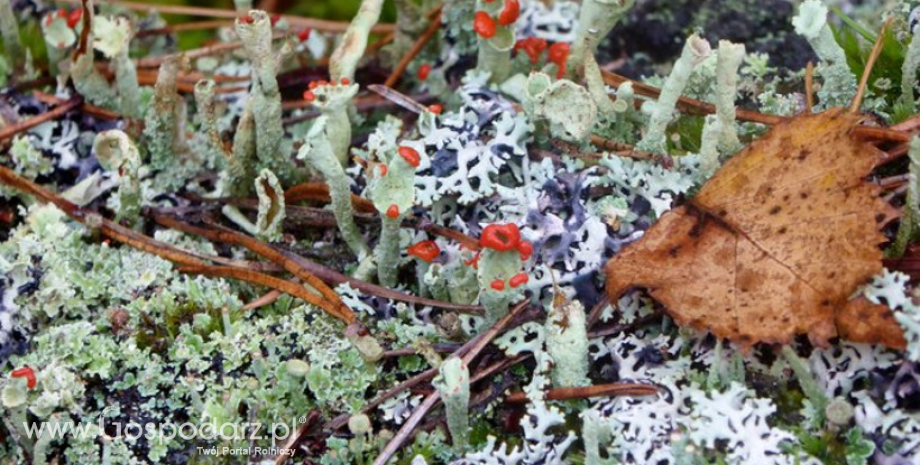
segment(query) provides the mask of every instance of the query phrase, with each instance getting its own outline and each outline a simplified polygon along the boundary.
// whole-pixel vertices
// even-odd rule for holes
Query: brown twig
[[[559,400],[582,399],[597,397],[620,396],[644,396],[655,395],[659,393],[658,388],[654,385],[634,383],[613,383],[611,384],[596,385],[584,387],[569,387],[550,389],[545,394],[546,400]],[[524,392],[516,392],[508,395],[505,399],[505,403],[527,403],[531,401]]]
[[[37,197],[40,201],[54,205],[74,220],[99,230],[101,234],[114,240],[181,265],[194,266],[203,266],[207,260],[214,261],[214,257],[203,256],[186,251],[144,235],[106,219],[97,214],[87,212],[69,201],[18,175],[6,167],[0,166],[0,182],[16,189]]]
[[[376,93],[388,101],[393,103],[407,110],[417,114],[424,112],[427,108],[412,98],[404,94],[393,89],[387,85],[371,84],[368,85],[368,89]]]
[[[82,108],[81,106],[82,111],[96,118],[106,120],[115,120],[121,117],[118,113],[102,108],[84,102]],[[59,105],[65,103],[67,101],[39,91],[34,91],[33,94],[37,100],[47,104]]]
[[[172,14],[218,18],[234,19],[240,16],[236,10],[190,6],[168,5],[126,1],[112,0],[107,3],[138,11],[144,11],[155,10],[163,14]],[[348,22],[332,21],[288,15],[284,15],[280,17],[293,26],[315,29],[320,31],[341,33],[345,31],[349,24]],[[395,30],[395,25],[380,23],[371,28],[371,33],[387,33]],[[80,0],[58,0],[70,3],[80,3]]]
[[[860,80],[856,95],[854,97],[850,107],[850,113],[857,113],[862,102],[871,72],[882,49],[884,42],[884,37],[894,18],[890,17],[882,27],[880,31],[867,61]]]
[[[651,98],[658,98],[661,91],[659,88],[635,81],[614,73],[603,71],[602,76],[606,84],[616,87],[625,82],[632,82],[635,93]],[[777,124],[787,120],[787,118],[781,116],[769,115],[740,108],[736,110],[736,116],[739,120],[759,123],[769,125]],[[707,114],[711,114],[715,113],[716,109],[714,105],[697,100],[684,97],[680,97],[677,105],[680,110]]]
[[[286,270],[302,280],[319,294],[311,294],[321,299],[324,305],[317,305],[325,310],[331,315],[349,324],[357,321],[354,313],[343,303],[338,295],[321,280],[287,256],[262,241],[240,233],[224,229],[216,230],[189,225],[173,217],[154,213],[154,220],[161,225],[184,232],[204,237],[212,241],[238,245],[246,248],[252,252],[280,265]],[[281,288],[272,286],[277,289],[286,290]]]
[[[253,310],[265,306],[270,305],[276,301],[280,297],[282,293],[277,290],[272,290],[257,299],[247,303],[241,307],[244,310]]]
[[[76,96],[67,101],[44,113],[32,117],[28,119],[6,127],[0,130],[0,142],[13,137],[22,132],[24,132],[39,125],[57,118],[76,108],[82,104],[82,97]]]
[[[428,27],[418,38],[413,44],[409,51],[403,56],[391,72],[383,85],[387,87],[393,87],[405,71],[409,64],[424,48],[437,32],[441,25],[440,16],[440,12],[444,5],[440,5],[436,10],[434,17],[430,19],[430,23]]]
[[[813,79],[814,77],[814,66],[812,61],[808,61],[806,66],[805,79],[806,112],[810,114],[814,105]]]
[[[852,130],[855,134],[866,139],[876,140],[882,142],[909,142],[911,138],[910,134],[903,132],[886,128],[867,126],[858,126]]]
[[[200,266],[180,266],[177,271],[183,273],[201,275],[212,277],[233,279],[263,286],[278,290],[293,296],[322,309],[327,313],[349,324],[353,323],[356,319],[352,312],[342,313],[339,305],[322,295],[307,291],[304,287],[289,281],[251,270],[232,267],[199,265]]]
[[[416,408],[389,443],[385,447],[374,461],[372,465],[385,465],[402,445],[429,410],[441,399],[438,391],[434,391],[426,397],[424,401]],[[513,307],[510,311],[478,338],[470,347],[469,351],[462,356],[462,361],[468,366],[477,355],[496,337],[504,331],[506,326],[514,320],[516,316],[522,312],[526,305],[526,301]]]
[[[180,222],[167,215],[153,214],[154,221],[166,226],[185,232],[221,242],[242,241],[238,244],[245,247],[254,246],[258,247],[258,251],[249,249],[260,255],[272,253],[271,257],[264,255],[268,259],[280,264],[284,263],[284,268],[290,272],[295,268],[289,261],[294,263],[302,271],[311,274],[323,282],[332,285],[347,283],[356,289],[369,294],[388,299],[421,305],[454,310],[465,313],[479,315],[483,311],[481,306],[458,304],[415,296],[399,291],[383,287],[347,276],[296,254],[279,250],[269,245],[250,237],[226,229],[222,229],[218,231],[197,227]],[[285,261],[281,262],[275,254],[282,254]],[[214,233],[223,233],[220,240]]]
[[[328,185],[322,182],[306,182],[294,186],[284,192],[285,203],[294,203],[303,200],[313,200],[327,203],[331,201]],[[377,209],[369,200],[351,193],[352,204],[357,211],[364,213],[377,213]]]
[[[223,20],[205,20],[203,21],[196,21],[170,25],[165,27],[148,29],[139,31],[135,37],[140,38],[162,35],[166,35],[181,32],[216,29],[223,27],[229,27],[233,25],[233,21]]]

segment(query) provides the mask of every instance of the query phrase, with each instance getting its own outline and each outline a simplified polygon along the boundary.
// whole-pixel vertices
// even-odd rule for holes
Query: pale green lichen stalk
[[[205,133],[208,147],[213,153],[218,154],[223,158],[230,159],[231,153],[225,146],[221,138],[216,114],[214,98],[214,93],[215,81],[208,79],[198,81],[194,88],[194,94],[196,105],[199,128]]]
[[[329,70],[332,80],[338,81],[344,78],[353,81],[356,68],[365,51],[371,29],[378,22],[384,0],[362,0],[360,8],[348,27],[339,44],[330,57]]]
[[[914,136],[910,143],[908,152],[909,162],[909,168],[906,197],[899,226],[895,240],[888,253],[889,257],[901,257],[904,253],[908,244],[916,232],[920,215],[920,138]]]
[[[666,129],[672,119],[675,106],[694,69],[711,55],[711,50],[709,42],[695,34],[688,38],[680,56],[675,63],[663,86],[657,102],[645,104],[651,106],[651,114],[646,133],[642,139],[636,146],[637,150],[659,153],[667,153]]]
[[[817,69],[818,73],[823,77],[823,83],[817,94],[820,101],[818,108],[825,108],[848,106],[856,94],[857,84],[856,76],[852,73],[848,66],[845,52],[834,38],[834,34],[827,22],[828,8],[819,0],[807,0],[800,6],[798,15],[791,20],[796,32],[806,38],[809,42],[821,61]]]
[[[282,228],[285,217],[285,203],[284,192],[279,181],[273,172],[267,169],[263,169],[255,181],[255,190],[259,201],[258,206],[258,214],[255,227],[258,237],[271,242],[281,240]]]
[[[58,15],[53,13],[48,13],[40,23],[48,55],[49,69],[52,73],[59,73],[59,65],[65,58],[68,50],[75,42],[77,38],[76,31],[82,28],[82,23],[77,25],[75,29],[71,29],[67,23],[67,18]]]
[[[520,255],[516,250],[504,251],[499,251],[485,247],[480,253],[478,261],[478,271],[477,276],[480,288],[479,300],[485,310],[484,323],[490,325],[506,314],[510,305],[522,296],[521,290],[512,286],[508,283],[510,279],[520,272],[522,265]],[[501,288],[497,289],[494,283],[502,282]]]
[[[575,40],[573,41],[571,54],[568,61],[567,71],[569,75],[580,75],[587,55],[595,53],[600,42],[630,10],[634,4],[636,0],[584,0],[581,4],[579,15],[578,27]]]
[[[354,212],[351,199],[350,181],[334,148],[333,143],[340,138],[344,128],[336,125],[336,121],[324,112],[314,123],[296,157],[303,160],[310,166],[320,172],[329,187],[332,208],[339,229],[345,241],[360,260],[368,255],[369,249],[354,220]],[[323,105],[344,105],[357,91],[357,85],[328,85],[317,89],[316,101]],[[347,146],[341,149],[347,154]]]
[[[141,163],[140,155],[136,146],[125,133],[119,130],[110,130],[97,134],[94,143],[94,149],[96,157],[103,169],[113,174],[118,181],[118,210],[116,216],[116,221],[125,220],[130,224],[136,227],[140,227],[140,215],[142,198],[139,178]]]
[[[588,343],[586,317],[583,305],[579,301],[574,300],[569,302],[554,303],[551,307],[545,323],[546,344],[547,352],[553,360],[551,375],[554,387],[578,387],[588,385]]]
[[[136,68],[129,55],[130,43],[134,34],[131,22],[127,19],[122,17],[112,18],[104,16],[94,18],[93,28],[94,38],[94,48],[102,52],[105,57],[109,59],[114,67],[119,101],[119,110],[121,114],[131,118],[139,118],[142,114]]]
[[[911,30],[911,41],[907,49],[902,67],[901,95],[900,100],[901,104],[905,106],[907,111],[911,114],[915,111],[916,101],[915,95],[917,80],[917,72],[920,67],[920,40],[918,40],[918,30]],[[911,16],[915,16],[913,12]]]
[[[717,55],[716,84],[716,104],[719,123],[718,143],[719,151],[724,154],[730,154],[740,150],[743,146],[739,140],[735,124],[736,116],[735,102],[737,95],[739,77],[738,70],[745,56],[745,45],[737,44],[720,39]]]
[[[179,113],[183,107],[179,103],[180,99],[177,89],[177,78],[178,74],[185,64],[183,58],[171,56],[161,64],[157,77],[153,98],[145,119],[144,135],[148,150],[151,167],[156,170],[162,170],[175,163],[182,146],[182,139],[179,134]]]
[[[511,51],[515,46],[514,25],[501,25],[496,23],[494,36],[487,38],[477,34],[478,48],[477,69],[490,73],[490,82],[499,83],[508,78],[511,70],[510,61]],[[500,14],[504,7],[506,1],[498,0],[476,0],[476,12],[484,12],[494,19]]]
[[[241,40],[252,67],[252,82],[249,96],[255,127],[256,155],[259,161],[259,168],[268,168],[281,177],[282,185],[288,185],[297,179],[297,172],[283,143],[284,131],[282,120],[281,95],[276,77],[282,60],[290,53],[290,45],[287,41],[278,51],[272,47],[272,28],[270,16],[262,10],[253,10],[249,12],[250,21],[236,20],[235,29]]]
[[[96,69],[93,50],[95,41],[92,29],[86,36],[86,42],[80,42],[71,66],[70,73],[75,88],[89,103],[109,109],[119,110],[119,101],[116,89],[110,86],[108,80]],[[93,0],[88,0],[86,10],[83,14],[83,24],[93,24],[94,11]]]
[[[374,171],[368,186],[369,196],[380,214],[382,223],[380,238],[374,252],[378,270],[378,278],[381,284],[388,287],[395,287],[397,283],[398,262],[400,253],[399,242],[399,233],[402,220],[411,209],[415,199],[415,189],[414,185],[416,168],[400,156],[394,148],[381,162],[385,164]],[[401,150],[414,150],[404,146]]]
[[[590,132],[597,122],[597,107],[594,99],[587,89],[567,79],[552,81],[548,75],[540,72],[530,73],[527,80],[524,96],[524,105],[525,111],[532,120],[546,125],[554,137],[575,142],[580,142],[585,140],[590,136]]]
[[[11,57],[14,61],[19,61],[24,59],[22,43],[19,35],[18,20],[13,12],[11,0],[4,0],[0,5],[0,34],[2,34],[3,42],[7,57]]]
[[[469,437],[469,419],[470,377],[468,368],[462,359],[457,357],[451,357],[442,363],[438,370],[439,374],[434,382],[444,403],[447,416],[447,422],[455,450],[462,451],[468,443]]]
[[[364,360],[371,363],[375,362],[383,357],[384,351],[377,340],[369,334],[368,330],[364,326],[359,323],[352,323],[346,328],[345,333],[346,338],[359,353]]]
[[[608,463],[602,460],[600,452],[602,443],[606,443],[610,438],[611,430],[606,420],[594,409],[585,411],[582,415],[582,438],[585,450],[585,465],[604,465]]]

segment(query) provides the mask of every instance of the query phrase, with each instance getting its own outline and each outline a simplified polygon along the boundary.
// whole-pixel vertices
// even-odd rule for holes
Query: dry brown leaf
[[[646,288],[679,324],[707,330],[747,347],[757,342],[786,343],[795,335],[806,334],[819,346],[839,334],[858,341],[877,342],[892,346],[904,346],[900,330],[887,308],[872,305],[862,299],[847,301],[858,287],[882,270],[880,243],[886,240],[879,228],[897,215],[896,211],[879,197],[879,187],[864,180],[881,158],[881,152],[852,134],[862,117],[833,110],[821,114],[801,116],[775,126],[769,133],[732,158],[701,189],[691,202],[665,213],[642,238],[611,259],[606,266],[608,295],[613,302],[630,287]]]

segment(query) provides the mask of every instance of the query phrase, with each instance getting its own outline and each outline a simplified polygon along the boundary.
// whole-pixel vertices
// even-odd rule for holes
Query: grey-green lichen
[[[520,287],[511,286],[509,280],[522,271],[522,264],[520,255],[516,250],[502,251],[486,248],[481,251],[478,260],[478,271],[477,275],[480,288],[479,300],[485,311],[484,320],[486,325],[492,324],[507,313],[510,305],[522,296],[522,291]]]
[[[329,70],[332,80],[339,81],[344,78],[354,81],[356,69],[359,61],[362,57],[366,48],[371,28],[378,22],[384,0],[362,0],[359,10],[349,25],[339,44],[330,57]]]
[[[817,93],[820,102],[817,108],[822,109],[834,107],[847,106],[855,96],[857,88],[856,76],[849,69],[845,52],[835,39],[834,34],[827,22],[828,8],[819,0],[807,0],[800,5],[798,14],[792,21],[796,32],[807,39],[818,56],[821,60],[817,69],[818,74],[823,78],[823,83]]]
[[[136,227],[141,227],[140,214],[142,199],[140,183],[140,171],[142,163],[139,151],[128,135],[119,130],[111,130],[97,134],[94,143],[94,150],[97,159],[102,167],[117,179],[118,187],[116,221],[124,220]]]
[[[735,121],[736,117],[736,111],[735,102],[737,98],[739,75],[738,70],[745,56],[745,46],[741,44],[736,44],[720,39],[717,55],[716,84],[716,100],[717,114],[719,121],[718,146],[720,153],[731,154],[741,149],[743,146],[738,137]]]
[[[695,33],[688,38],[680,56],[675,63],[663,86],[657,102],[645,104],[650,107],[650,118],[646,132],[641,141],[636,145],[636,149],[656,153],[667,153],[667,141],[665,132],[669,123],[673,118],[673,113],[677,102],[689,80],[692,70],[710,56],[711,50],[709,43]]]
[[[514,30],[513,25],[501,25],[496,22],[494,26],[495,31],[493,36],[485,37],[481,34],[477,34],[478,47],[477,70],[484,71],[490,73],[489,82],[501,83],[508,78],[511,70],[510,61],[510,53],[515,44]],[[476,0],[476,9],[477,15],[481,12],[486,14],[493,18],[497,17],[504,8],[505,1]]]
[[[909,165],[907,179],[907,192],[896,237],[888,252],[888,256],[899,257],[903,255],[909,242],[916,234],[920,220],[920,138],[916,137],[911,139],[908,151]]]
[[[248,12],[247,21],[236,19],[235,29],[242,41],[243,47],[252,65],[250,94],[248,105],[252,113],[255,129],[255,147],[260,169],[266,168],[279,175],[283,185],[289,185],[298,179],[298,173],[288,154],[289,149],[284,142],[284,131],[281,114],[281,96],[276,76],[282,62],[291,52],[291,44],[287,42],[279,49],[275,49],[272,44],[272,26],[269,14],[260,10],[253,10]]]
[[[554,137],[576,142],[580,142],[586,140],[597,122],[598,114],[595,99],[587,89],[567,79],[552,81],[549,76],[543,73],[532,73],[528,78],[525,90],[525,109],[533,120],[545,123]]]
[[[555,302],[550,306],[545,325],[546,344],[547,352],[552,359],[552,379],[554,387],[578,387],[590,384],[588,377],[588,343],[586,317],[583,305],[576,300],[566,302]]]
[[[343,128],[333,126],[334,122],[327,115],[323,115],[315,121],[298,153],[297,157],[303,160],[310,166],[319,171],[329,188],[332,209],[335,216],[337,225],[345,241],[360,260],[369,255],[369,248],[355,222],[351,197],[350,182],[333,147],[333,142]],[[352,86],[347,92],[354,94],[357,86]],[[349,89],[349,85],[341,87]],[[343,95],[338,93],[331,95]]]
[[[142,113],[136,67],[129,55],[130,45],[134,32],[132,23],[124,17],[113,18],[104,16],[98,16],[94,18],[93,27],[94,39],[93,46],[109,59],[114,68],[119,104],[118,110],[124,115],[131,118],[139,118]]]
[[[255,181],[255,190],[258,200],[258,214],[255,228],[259,237],[268,241],[277,241],[281,239],[282,227],[285,217],[285,201],[284,192],[278,179],[273,172],[267,169],[263,169]]]
[[[465,362],[461,358],[451,357],[443,362],[439,368],[439,375],[434,382],[443,401],[446,409],[448,427],[455,450],[460,451],[465,449],[469,440],[469,414],[470,388],[470,374]]]
[[[368,186],[368,194],[381,216],[381,228],[380,237],[374,253],[380,283],[391,288],[396,285],[400,253],[399,234],[402,221],[412,208],[415,198],[415,175],[416,167],[400,154],[407,150],[411,155],[420,156],[416,150],[408,146],[397,147],[393,143],[382,149],[371,152],[377,159],[373,165]],[[401,123],[392,125],[397,132],[401,127]]]
[[[11,1],[4,1],[0,6],[0,34],[3,38],[4,46],[6,52],[6,56],[13,59],[14,63],[18,61],[24,60],[23,48],[19,33],[19,21],[16,17],[13,10]]]
[[[75,88],[89,103],[106,108],[115,110],[120,108],[117,90],[110,85],[105,77],[96,69],[93,48],[96,41],[92,30],[86,34],[85,41],[79,41],[70,69],[70,74]],[[84,24],[93,24],[94,16],[94,9],[93,0],[87,1],[88,11],[84,13]]]
[[[582,75],[582,71],[587,55],[595,53],[599,44],[609,33],[620,20],[624,18],[635,3],[635,0],[583,0],[579,13],[578,27],[567,66],[567,74],[572,75]]]
[[[159,69],[153,99],[146,115],[144,132],[145,144],[148,149],[150,165],[154,170],[162,170],[175,163],[184,147],[183,140],[179,132],[180,112],[185,108],[181,105],[177,89],[177,77],[179,73],[187,64],[184,58],[176,56],[171,56],[162,63]]]

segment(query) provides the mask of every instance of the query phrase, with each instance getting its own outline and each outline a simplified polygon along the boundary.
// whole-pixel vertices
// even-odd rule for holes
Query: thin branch
[[[121,117],[118,113],[83,102],[82,110],[83,112],[99,119],[108,120],[115,120]],[[37,100],[47,104],[58,105],[68,102],[67,100],[61,99],[39,91],[34,91],[33,94]]]
[[[659,88],[636,81],[614,73],[603,71],[602,76],[606,84],[616,87],[625,82],[632,82],[635,93],[651,98],[658,98],[661,91]],[[781,116],[769,115],[740,108],[736,110],[736,116],[739,120],[759,123],[769,125],[777,124],[787,120],[787,118]],[[712,104],[685,97],[680,97],[678,101],[678,108],[684,111],[708,114],[712,114],[716,112],[716,107]]]
[[[324,296],[310,292],[304,287],[289,281],[254,271],[232,267],[199,265],[201,266],[180,266],[177,271],[182,273],[202,275],[211,277],[235,279],[275,289],[293,296],[322,309],[327,313],[341,320],[347,324],[353,323],[356,319],[353,313],[342,313],[340,307],[336,302],[332,302]]]
[[[416,408],[389,443],[385,447],[375,460],[372,465],[385,465],[389,460],[399,449],[430,409],[435,406],[440,399],[439,393],[436,389]],[[473,339],[470,349],[462,358],[463,362],[467,365],[496,337],[504,331],[507,325],[526,308],[527,300],[517,305],[477,339]]]
[[[409,64],[424,48],[431,39],[432,39],[439,29],[441,24],[440,17],[440,12],[443,6],[443,4],[436,9],[437,13],[429,20],[431,21],[428,27],[418,38],[413,44],[409,51],[403,56],[391,72],[383,85],[387,87],[393,87],[398,81],[401,76],[405,71]]]
[[[57,106],[51,110],[4,128],[0,132],[0,142],[13,137],[19,134],[46,122],[53,120],[80,106],[83,102],[81,97],[77,96]]]
[[[247,248],[254,246],[258,250],[250,250],[280,264],[291,273],[295,268],[300,272],[311,274],[323,282],[332,285],[347,283],[356,289],[369,294],[393,300],[422,305],[454,310],[467,314],[481,315],[483,311],[481,306],[458,304],[415,296],[399,291],[386,288],[347,276],[294,253],[283,251],[250,237],[225,229],[217,231],[198,227],[186,224],[165,215],[153,214],[154,220],[165,226],[220,242],[236,243]],[[281,254],[284,260],[279,262],[280,257],[275,254]],[[218,240],[216,233],[222,234]],[[319,291],[320,287],[312,286]],[[328,289],[323,283],[322,287]]]
[[[244,310],[252,310],[266,306],[270,305],[276,301],[281,295],[281,291],[276,290],[272,290],[257,299],[247,303],[241,308]]]
[[[813,89],[814,77],[814,66],[812,61],[808,61],[806,66],[805,79],[806,112],[810,114],[814,105],[814,93]]]
[[[850,107],[850,113],[857,113],[862,102],[871,72],[882,49],[886,33],[894,18],[890,16],[881,29],[867,61],[862,75],[859,84],[856,95],[854,97]]]
[[[172,14],[218,18],[234,19],[240,16],[237,10],[189,6],[168,5],[138,2],[111,0],[107,3],[138,11],[145,11],[155,10],[162,14]],[[281,15],[282,19],[294,26],[328,32],[344,32],[348,26],[347,22],[332,21],[288,15]],[[391,24],[377,24],[370,30],[374,33],[387,33],[395,30],[395,26]],[[57,0],[73,4],[80,3],[80,0]]]
[[[161,225],[184,232],[204,237],[212,241],[242,246],[255,253],[279,265],[302,280],[317,292],[324,302],[321,307],[333,316],[349,324],[357,320],[350,308],[346,306],[337,293],[330,288],[321,280],[294,261],[290,259],[283,253],[278,251],[271,246],[259,240],[234,231],[224,229],[216,230],[189,225],[173,217],[164,215],[154,214],[154,220]]]
[[[215,29],[233,26],[233,21],[223,20],[205,20],[203,21],[196,21],[170,25],[165,27],[148,29],[139,31],[135,37],[140,38],[162,35],[166,35],[181,32]]]
[[[659,389],[654,385],[635,383],[613,383],[611,384],[596,385],[584,387],[569,387],[550,389],[545,393],[546,400],[558,400],[585,399],[595,397],[624,396],[647,396],[659,394]],[[530,401],[525,392],[516,392],[508,395],[505,399],[505,403],[529,403]]]

